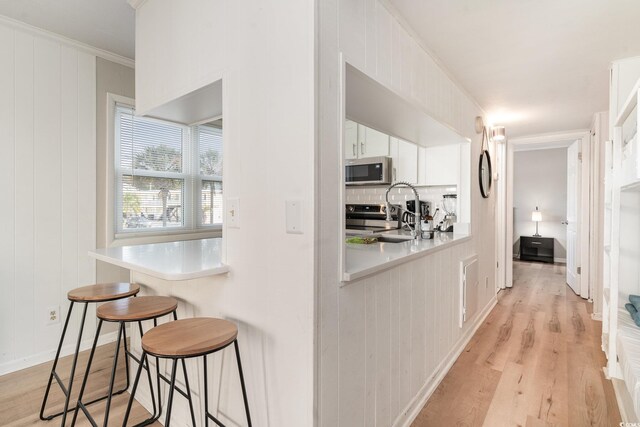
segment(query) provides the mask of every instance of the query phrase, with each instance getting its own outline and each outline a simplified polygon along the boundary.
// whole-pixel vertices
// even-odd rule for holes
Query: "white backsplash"
[[[385,194],[387,187],[383,186],[376,187],[366,186],[361,187],[355,186],[348,186],[346,189],[346,204],[372,204],[385,203]],[[420,196],[420,200],[431,202],[432,214],[436,207],[442,209],[443,194],[457,194],[457,186],[418,186],[417,189]],[[402,203],[403,207],[406,206],[404,202],[415,199],[413,192],[410,188],[402,187],[397,187],[391,190],[389,197],[390,202],[397,204]]]

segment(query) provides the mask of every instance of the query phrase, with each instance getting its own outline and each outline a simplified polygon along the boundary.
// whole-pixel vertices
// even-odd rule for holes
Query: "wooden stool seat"
[[[173,312],[177,309],[178,303],[176,299],[168,296],[144,296],[136,298],[123,299],[106,303],[98,307],[97,312],[97,317],[102,320],[113,322],[122,322],[139,321],[153,319]]]
[[[103,284],[97,284],[76,288],[68,292],[67,296],[70,301],[81,302],[99,302],[110,301],[136,295],[140,290],[140,285],[133,283],[105,283]]]
[[[221,319],[200,317],[196,318],[184,319],[166,323],[152,329],[142,337],[142,347],[149,354],[162,357],[176,357],[185,358],[205,355],[221,349],[234,342],[238,334],[238,329],[234,323]]]

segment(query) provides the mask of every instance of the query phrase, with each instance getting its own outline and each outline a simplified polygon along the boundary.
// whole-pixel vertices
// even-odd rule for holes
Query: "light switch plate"
[[[240,207],[239,198],[235,197],[233,198],[228,198],[226,205],[226,216],[225,220],[228,228],[240,228]]]
[[[302,225],[302,204],[300,200],[288,200],[284,203],[286,204],[286,210],[285,214],[286,220],[286,232],[290,234],[303,234]]]

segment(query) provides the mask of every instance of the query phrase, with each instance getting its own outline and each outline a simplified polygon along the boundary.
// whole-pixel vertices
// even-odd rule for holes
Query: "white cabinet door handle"
[[[357,155],[356,150],[356,144],[352,144],[352,148],[353,156],[356,156]]]
[[[365,154],[365,143],[363,142],[360,143],[361,149],[361,154]]]

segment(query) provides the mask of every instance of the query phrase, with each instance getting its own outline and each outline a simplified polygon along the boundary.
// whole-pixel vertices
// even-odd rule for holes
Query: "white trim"
[[[578,130],[573,130],[561,132],[554,132],[530,135],[509,139],[508,143],[512,145],[533,144],[542,144],[566,141],[572,142],[583,137],[591,131],[588,129],[576,129]]]
[[[504,223],[506,216],[507,178],[506,160],[507,154],[506,144],[496,144],[495,149],[496,168],[494,181],[496,198],[495,208],[495,218],[498,223]],[[496,292],[507,287],[507,274],[505,262],[506,256],[507,246],[512,243],[507,240],[507,227],[496,227],[496,252],[495,256],[496,264]]]
[[[60,43],[73,47],[81,51],[130,68],[135,68],[135,62],[134,60],[106,50],[98,48],[76,40],[36,27],[14,19],[0,15],[0,23],[12,28],[19,30]]]
[[[0,364],[0,376],[51,361],[55,358],[56,349],[52,349],[22,358]],[[98,341],[98,346],[117,341],[117,330],[109,333],[101,335]],[[68,356],[74,353],[76,342],[70,342],[62,346],[60,357]],[[80,351],[84,351],[91,348],[94,338],[92,337],[81,341]]]
[[[114,247],[137,244],[161,243],[170,241],[202,239],[222,236],[223,224],[201,225],[197,218],[192,218],[190,223],[186,223],[181,227],[176,227],[169,230],[140,232],[135,230],[116,230],[115,222],[117,205],[116,204],[116,170],[115,166],[117,162],[116,154],[115,129],[115,119],[116,105],[121,104],[134,108],[135,99],[108,92],[106,98],[106,116],[107,129],[105,165],[106,174],[105,203],[106,208],[105,221],[105,237],[106,247]],[[163,174],[153,173],[153,176],[164,176],[186,180],[190,179],[192,175],[181,173],[171,173]],[[152,120],[164,123],[168,121],[146,117],[145,120]],[[189,140],[187,145],[191,150],[191,139],[189,135],[184,137]],[[179,123],[178,125],[189,131],[189,126]],[[222,181],[221,177],[214,177],[218,180]],[[223,153],[224,151],[224,138],[223,140]],[[185,204],[189,201],[185,199]]]
[[[500,223],[496,226],[506,228],[508,243],[504,261],[507,267],[506,280],[507,288],[512,286],[513,271],[511,263],[513,256],[512,242],[513,238],[513,176],[514,152],[539,149],[562,148],[567,147],[575,141],[580,141],[580,150],[582,154],[582,160],[579,165],[581,176],[580,212],[581,220],[579,233],[580,255],[579,267],[581,267],[580,282],[580,296],[586,299],[594,297],[588,293],[590,289],[589,283],[590,273],[589,264],[590,248],[589,244],[590,220],[590,187],[589,183],[591,166],[591,157],[590,130],[574,130],[563,132],[538,134],[509,139],[507,143],[507,176],[506,223]],[[516,147],[523,148],[525,150],[516,150]]]
[[[410,427],[424,407],[428,400],[438,387],[478,329],[482,325],[497,303],[497,295],[494,295],[477,318],[472,327],[467,330],[460,338],[449,353],[436,369],[434,377],[423,386],[419,392],[404,409],[391,425],[394,427]]]
[[[611,380],[613,387],[621,418],[624,423],[633,423],[638,421],[634,408],[633,401],[627,389],[623,380],[612,378]]]
[[[514,230],[513,211],[513,165],[514,153],[507,141],[506,152],[506,184],[506,193],[504,211],[505,209],[504,223],[497,222],[496,227],[506,229],[506,248],[503,260],[498,260],[498,262],[503,262],[506,268],[505,277],[505,286],[510,289],[513,285],[513,260],[514,256],[513,247],[514,244],[513,239]]]
[[[590,285],[591,265],[590,261],[591,247],[591,187],[590,182],[591,170],[592,144],[591,129],[582,137],[580,145],[581,155],[581,160],[578,164],[581,171],[581,180],[580,189],[581,193],[580,200],[580,214],[581,216],[579,234],[580,250],[580,262],[578,266],[581,270],[580,277],[580,297],[587,299],[592,299]]]

